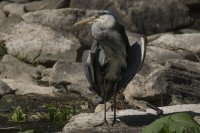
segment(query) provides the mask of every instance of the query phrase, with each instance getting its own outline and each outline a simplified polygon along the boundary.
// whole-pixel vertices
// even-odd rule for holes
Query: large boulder
[[[80,45],[79,41],[72,35],[65,32],[63,32],[55,31],[50,28],[35,24],[27,24],[24,22],[20,22],[22,23],[16,23],[11,26],[12,27],[3,28],[3,30],[0,34],[0,39],[5,40],[5,44],[7,49],[8,54],[10,54],[24,61],[31,63],[46,64],[44,65],[50,66],[60,59],[64,59],[67,61],[76,61],[77,50],[79,49]],[[8,29],[12,28],[12,30]]]
[[[128,85],[125,90],[124,93],[126,100],[130,103],[128,104],[132,104],[134,103],[134,99],[141,100],[145,100],[151,102],[151,103],[163,106],[164,105],[172,104],[177,103],[172,100],[178,100],[179,98],[180,104],[187,103],[200,103],[199,99],[200,93],[200,88],[199,90],[200,82],[200,64],[186,60],[171,59],[166,62],[165,66],[158,65],[158,64],[148,62],[144,64],[143,68],[141,70]],[[174,96],[178,99],[172,98]]]
[[[16,79],[22,81],[32,82],[35,78],[36,79],[40,78],[40,74],[37,70],[37,69],[30,65],[25,63],[10,55],[5,55],[1,61],[0,62],[0,78]]]
[[[196,33],[192,34],[166,34],[162,35],[157,39],[149,43],[149,45],[151,45],[163,48],[174,50],[176,50],[176,53],[180,54],[183,58],[185,58],[190,59],[195,61],[199,61],[198,55],[199,57],[200,55],[200,44],[199,46],[200,38],[200,33]]]
[[[159,118],[155,115],[155,111],[151,109],[147,109],[147,111],[145,112],[138,111],[130,109],[126,109],[128,110],[121,110],[117,111],[117,117],[120,121],[119,120],[119,124],[115,124],[114,126],[101,126],[93,127],[101,123],[103,119],[103,112],[93,113],[82,113],[72,117],[69,121],[69,123],[65,125],[65,126],[62,133],[73,133],[77,132],[86,133],[91,132],[100,133],[102,132],[107,133],[114,132],[112,133],[123,132],[127,133],[132,132],[137,133],[141,132],[142,127],[144,127]],[[163,110],[164,114],[169,114],[179,112],[191,112],[191,114],[197,122],[198,123],[200,123],[200,120],[198,119],[198,115],[200,112],[200,104],[190,104],[188,105],[181,105],[171,106],[161,107],[159,108]],[[107,112],[107,119],[109,123],[110,123],[113,117],[113,112],[108,111],[110,112]]]
[[[29,2],[24,4],[25,7],[28,12],[31,12],[39,10],[50,9],[55,9],[64,8],[68,7],[69,3],[69,1],[67,0],[39,0],[41,1],[37,1]]]

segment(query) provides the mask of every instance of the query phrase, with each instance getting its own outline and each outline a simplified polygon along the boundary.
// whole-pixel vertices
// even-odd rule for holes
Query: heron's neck
[[[92,25],[92,34],[95,39],[99,40],[103,40],[105,36],[104,37],[104,33],[105,31],[113,29],[117,24],[115,18],[113,16],[109,15],[105,15],[104,17],[103,15],[101,21],[97,22]]]

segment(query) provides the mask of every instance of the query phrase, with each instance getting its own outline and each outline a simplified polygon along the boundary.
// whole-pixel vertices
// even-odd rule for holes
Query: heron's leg
[[[101,125],[107,124],[105,125],[109,126],[107,121],[106,118],[106,109],[107,111],[106,106],[106,102],[107,96],[105,90],[105,80],[103,81],[103,85],[104,99],[104,117],[103,122],[93,127],[103,126]]]
[[[102,121],[107,123],[106,116],[106,100],[104,98],[104,121]]]
[[[112,122],[113,126],[116,122],[117,121],[116,116],[116,89],[115,87],[114,96],[114,107],[113,105],[114,112],[113,124]]]
[[[116,124],[117,120],[116,115],[116,102],[117,88],[117,82],[114,87],[114,107],[113,105],[114,116],[113,120],[112,125]]]

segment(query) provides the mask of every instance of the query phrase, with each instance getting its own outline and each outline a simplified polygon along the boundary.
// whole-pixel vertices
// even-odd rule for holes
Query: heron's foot
[[[110,124],[113,126],[117,124],[120,125],[120,120],[117,119],[113,119],[112,123]]]

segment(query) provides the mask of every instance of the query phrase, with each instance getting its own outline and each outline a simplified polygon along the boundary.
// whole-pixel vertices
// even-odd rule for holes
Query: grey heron
[[[85,75],[87,79],[90,84],[92,90],[97,93],[100,98],[97,102],[100,103],[104,103],[104,119],[103,123],[107,123],[106,116],[106,102],[114,95],[114,107],[113,105],[114,113],[113,124],[117,123],[116,114],[116,95],[119,90],[126,87],[129,82],[140,69],[143,63],[145,57],[146,49],[146,42],[143,37],[139,38],[137,42],[133,45],[130,45],[128,38],[126,34],[124,26],[119,23],[114,15],[109,11],[99,11],[96,15],[76,23],[74,26],[78,26],[88,24],[92,24],[91,30],[94,40],[87,58],[83,60],[84,66]]]

